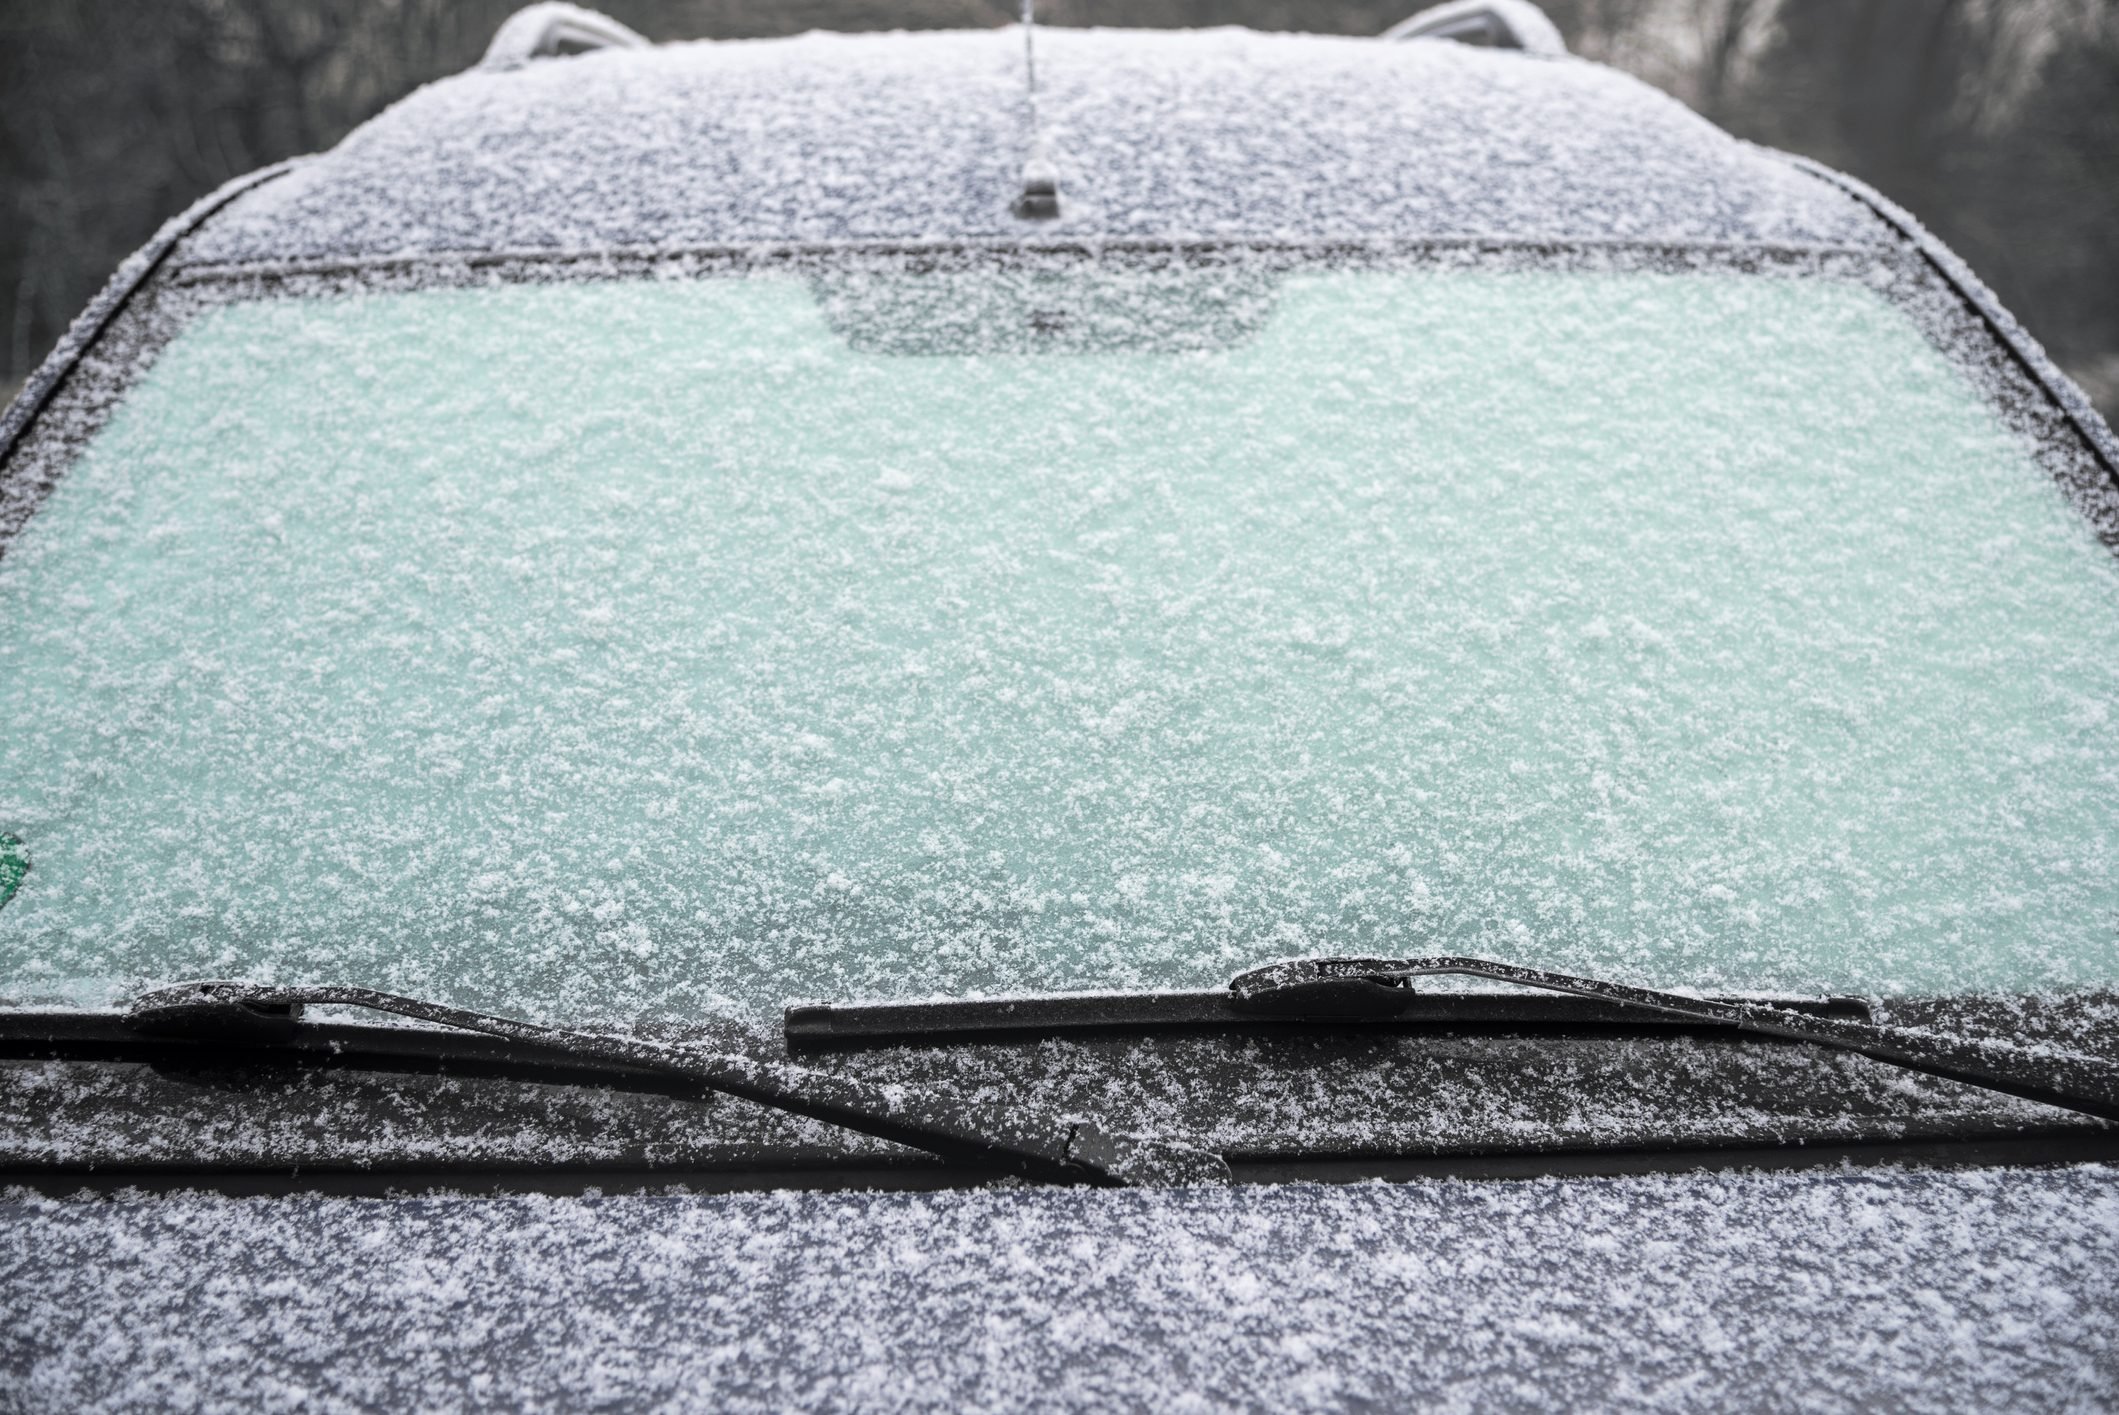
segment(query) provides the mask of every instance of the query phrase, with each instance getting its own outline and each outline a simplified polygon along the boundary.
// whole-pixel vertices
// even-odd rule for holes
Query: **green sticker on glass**
[[[16,892],[29,869],[30,862],[26,847],[19,837],[0,832],[0,906],[4,906]]]

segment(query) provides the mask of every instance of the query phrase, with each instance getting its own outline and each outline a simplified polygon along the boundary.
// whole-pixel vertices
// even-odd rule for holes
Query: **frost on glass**
[[[0,976],[15,999],[101,1000],[141,982],[198,975],[354,981],[515,1012],[577,1018],[770,1012],[793,997],[1212,983],[1289,953],[1471,951],[1660,985],[1911,993],[2107,985],[2119,978],[2111,841],[2119,806],[2119,592],[2106,551],[1968,386],[1885,299],[1853,282],[1716,275],[1348,271],[1289,275],[1226,347],[1079,340],[1058,353],[877,344],[832,323],[919,299],[789,276],[524,286],[234,305],[181,335],[0,561],[0,820],[36,862],[0,918]]]

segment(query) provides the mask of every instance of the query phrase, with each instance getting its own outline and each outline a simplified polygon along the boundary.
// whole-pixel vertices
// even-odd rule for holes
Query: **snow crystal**
[[[1204,983],[1289,952],[1466,950],[1682,986],[1904,993],[2110,985],[2119,972],[2110,853],[2119,752],[2103,722],[2119,668],[2114,569],[2087,524],[1952,366],[1868,281],[1448,268],[1285,274],[1259,327],[1224,349],[1085,343],[1051,356],[872,350],[841,327],[849,307],[798,278],[594,281],[243,303],[208,314],[176,339],[0,560],[1,826],[25,838],[36,866],[0,918],[0,964],[16,997],[82,1001],[179,973],[343,979],[540,1016],[683,1017],[717,1006],[768,1016],[792,996]]]

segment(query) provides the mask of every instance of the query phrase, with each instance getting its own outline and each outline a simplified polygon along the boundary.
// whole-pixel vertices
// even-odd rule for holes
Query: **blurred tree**
[[[2114,419],[2119,422],[2119,171],[2119,5],[2110,0],[1779,0],[1772,38],[1747,86],[1718,117],[1739,134],[1810,155],[1863,178],[1912,210],[1971,263]]]
[[[1576,51],[1634,72],[1742,135],[1812,155],[1870,181],[1920,215],[1968,258],[2115,418],[2119,411],[2119,73],[2119,0],[1547,0]],[[166,217],[228,177],[292,153],[321,149],[410,88],[474,62],[513,0],[0,0],[0,385],[19,382],[115,265]],[[822,28],[985,26],[1011,22],[1019,0],[604,0],[601,8],[653,38],[762,36]],[[1046,22],[1186,27],[1219,24],[1373,34],[1421,5],[1411,0],[1041,0]]]

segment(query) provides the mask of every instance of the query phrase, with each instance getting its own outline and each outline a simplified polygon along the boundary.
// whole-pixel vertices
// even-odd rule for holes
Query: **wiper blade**
[[[125,1015],[126,1025],[143,1035],[255,1047],[268,1052],[293,1046],[302,1034],[304,1007],[345,1006],[386,1013],[445,1028],[421,1039],[426,1056],[444,1058],[467,1041],[475,1057],[485,1036],[520,1043],[588,1067],[652,1073],[954,1159],[1003,1164],[1037,1180],[1114,1185],[1228,1184],[1231,1172],[1218,1154],[1108,1128],[1093,1118],[1019,1107],[997,1122],[973,1117],[958,1106],[848,1077],[740,1053],[599,1032],[577,1031],[501,1017],[359,987],[197,982],[157,989],[134,998]]]
[[[1216,989],[1118,992],[1070,992],[988,997],[796,1003],[783,1012],[784,1037],[795,1046],[821,1046],[839,1043],[943,1042],[955,1037],[1047,1036],[1066,1032],[1237,1027],[1263,1023],[1407,1023],[1487,1029],[1519,1026],[1577,1028],[1641,1025],[1695,1027],[1700,1022],[1584,996],[1513,992],[1418,992],[1408,987],[1279,988],[1255,992],[1226,986]],[[1764,1004],[1804,1014],[1865,1020],[1871,1016],[1867,1002],[1857,997],[1757,996],[1717,1000]]]
[[[2119,1065],[2074,1053],[1961,1038],[1927,1030],[1878,1024],[1861,1000],[1695,997],[1470,957],[1442,956],[1404,959],[1320,957],[1278,962],[1236,976],[1226,989],[1186,993],[1053,994],[1040,997],[797,1005],[786,1010],[783,1025],[791,1043],[861,1040],[943,1041],[972,1034],[1277,1022],[1418,1022],[1497,1028],[1531,1025],[1605,1025],[1635,1022],[1728,1029],[1853,1051],[1895,1065],[2105,1119],[2119,1121]],[[1420,992],[1414,978],[1453,974],[1515,985],[1553,996]]]

